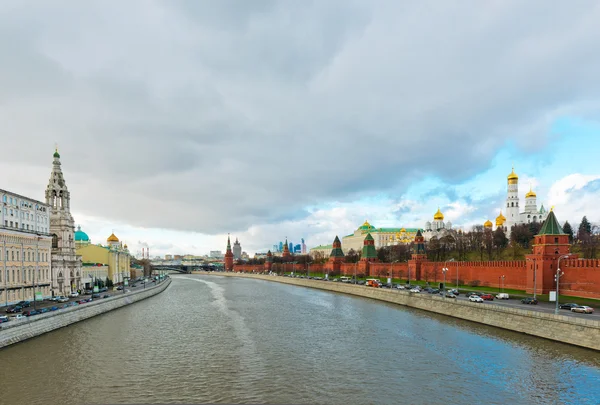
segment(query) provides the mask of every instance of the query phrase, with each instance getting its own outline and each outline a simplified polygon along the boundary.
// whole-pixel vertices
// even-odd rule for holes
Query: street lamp
[[[503,275],[501,276],[502,284],[502,293],[504,290],[504,285],[505,275]]]
[[[560,277],[565,274],[563,273],[565,272],[561,273],[560,266],[560,260],[564,258],[568,258],[572,255],[570,254],[565,254],[567,255],[563,255],[558,258],[558,262],[555,280],[556,280],[556,297],[555,314],[558,315],[559,311],[559,287]]]
[[[536,280],[537,266],[536,259],[534,258],[532,259],[528,259],[526,260],[533,261],[533,267],[534,271],[533,278],[533,297],[535,300],[537,296],[536,291]]]
[[[446,273],[448,270],[447,266],[446,268],[445,266],[443,269],[442,267],[443,279],[443,298],[447,297],[446,296],[446,284],[445,286],[446,280]]]
[[[356,261],[355,264],[354,279],[354,284],[357,284],[357,267],[358,261]]]
[[[443,268],[442,271],[444,274],[444,290],[445,288],[445,275],[448,270],[447,263],[449,262],[453,262],[455,261],[454,258],[449,258],[451,259],[446,260]],[[456,284],[456,288],[458,291],[458,263],[457,265],[457,272],[456,270],[457,275],[456,280],[457,280]]]

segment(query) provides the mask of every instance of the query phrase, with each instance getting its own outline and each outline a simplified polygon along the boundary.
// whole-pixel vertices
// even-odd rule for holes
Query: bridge
[[[222,271],[224,267],[222,263],[200,263],[196,264],[186,263],[182,263],[180,264],[164,264],[152,265],[152,270],[160,270],[173,271],[181,273],[189,273],[193,271]]]

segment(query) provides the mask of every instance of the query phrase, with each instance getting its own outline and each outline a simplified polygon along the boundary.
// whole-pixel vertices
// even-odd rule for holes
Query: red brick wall
[[[560,267],[563,274],[560,279],[561,281],[559,291],[560,295],[569,295],[592,298],[600,298],[600,260],[594,259],[581,259],[577,260],[567,260],[561,261]]]

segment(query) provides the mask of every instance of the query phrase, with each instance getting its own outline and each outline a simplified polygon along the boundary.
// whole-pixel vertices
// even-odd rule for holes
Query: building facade
[[[126,244],[124,245],[119,240],[117,236],[113,233],[107,239],[107,244],[104,246],[100,244],[95,245],[91,244],[89,240],[87,244],[80,244],[77,250],[77,254],[81,256],[85,269],[88,270],[83,281],[86,284],[93,282],[93,277],[103,277],[103,282],[107,278],[111,280],[114,284],[119,284],[123,283],[124,279],[130,276],[131,255]],[[88,268],[91,267],[106,267],[106,273],[101,269]]]
[[[434,214],[432,222],[427,221],[425,225],[425,229],[422,233],[423,238],[428,241],[435,237],[439,239],[447,234],[452,228],[452,224],[450,221],[444,222],[444,216],[438,207],[438,211]]]
[[[49,232],[52,236],[51,264],[52,282],[51,291],[53,295],[65,295],[82,287],[81,280],[81,258],[77,256],[74,237],[74,221],[70,211],[70,194],[63,176],[59,154],[57,149],[53,155],[53,166],[45,195],[47,204],[50,210],[50,221]]]
[[[347,235],[342,238],[342,249],[346,255],[352,249],[358,253],[363,249],[365,237],[370,233],[374,241],[374,245],[376,249],[386,246],[390,246],[398,244],[409,244],[413,241],[418,229],[416,228],[377,228],[373,226],[367,220],[360,227],[355,230],[353,234]]]
[[[52,239],[48,232],[50,227],[50,208],[47,204],[4,190],[0,190],[0,201],[2,201],[2,221],[0,227],[0,305],[9,305],[22,300],[33,300],[36,293],[44,298],[51,297],[51,253]]]

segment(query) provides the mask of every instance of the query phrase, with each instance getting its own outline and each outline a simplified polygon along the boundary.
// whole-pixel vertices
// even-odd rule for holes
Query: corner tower
[[[70,212],[70,195],[65,182],[61,168],[60,155],[56,149],[53,155],[53,164],[49,182],[45,194],[46,202],[50,207],[50,234],[52,235],[51,268],[52,284],[51,289],[53,295],[66,295],[70,292],[81,288],[81,257],[76,255],[74,232],[75,228],[73,218]]]

